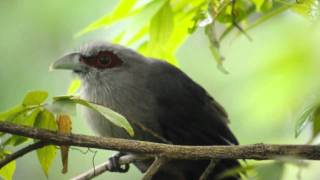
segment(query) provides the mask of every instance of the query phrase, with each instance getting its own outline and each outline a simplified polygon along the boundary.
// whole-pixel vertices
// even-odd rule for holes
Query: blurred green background
[[[180,64],[180,68],[208,90],[226,109],[230,116],[231,122],[230,126],[242,144],[263,143],[295,144],[300,143],[305,143],[311,132],[306,131],[298,139],[294,139],[294,125],[298,117],[306,106],[320,97],[320,26],[292,13],[287,12],[248,32],[254,40],[250,42],[241,36],[236,39],[234,35],[222,44],[222,53],[226,58],[225,66],[231,74],[225,75],[218,70],[208,48],[208,41],[201,28],[187,40],[185,44],[179,49],[177,56]],[[65,94],[72,77],[69,73],[60,71],[52,72],[48,71],[50,63],[66,52],[78,47],[81,43],[96,39],[109,39],[107,31],[99,30],[79,38],[73,38],[74,34],[90,23],[113,9],[117,1],[113,0],[105,1],[100,0],[90,1],[80,0],[76,2],[59,0],[33,1],[19,0],[21,1],[0,1],[0,20],[1,24],[0,33],[0,112],[20,102],[26,92],[30,90],[47,90],[52,96]],[[62,176],[61,171],[60,159],[58,157],[50,171],[49,179],[68,179],[92,168],[94,153],[90,152],[84,154],[78,150],[71,150],[68,174]],[[14,179],[46,179],[34,152],[18,160]],[[302,179],[315,180],[319,178],[320,162],[311,162],[308,167],[302,170]],[[106,173],[96,179],[138,179],[142,175],[132,166],[130,173],[126,174],[116,174]],[[73,133],[92,134],[80,116],[73,120]],[[297,179],[298,168],[291,165],[286,165],[284,180]],[[112,154],[104,151],[98,151],[94,160],[95,164],[103,162]]]

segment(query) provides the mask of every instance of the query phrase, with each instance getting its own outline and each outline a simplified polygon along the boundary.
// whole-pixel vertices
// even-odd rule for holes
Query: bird
[[[144,56],[134,50],[124,46],[104,41],[93,41],[82,45],[75,51],[66,54],[52,64],[51,69],[70,70],[78,76],[82,82],[80,90],[80,97],[90,102],[105,106],[119,113],[128,119],[134,130],[135,134],[132,138],[124,129],[113,124],[98,113],[87,108],[83,109],[84,116],[89,127],[100,136],[117,138],[121,138],[172,144],[179,145],[194,145],[198,146],[219,145],[238,145],[239,142],[228,126],[229,120],[225,109],[202,87],[177,67],[163,60]],[[159,169],[152,179],[157,180],[171,179],[192,180],[199,179],[209,164],[211,160],[171,160]],[[222,173],[241,166],[238,160],[227,159],[217,161],[215,167],[206,179],[218,179]],[[149,160],[135,163],[138,169],[142,172],[146,171],[153,161]],[[236,173],[230,176],[220,178],[224,180],[235,180],[240,179],[240,175]],[[119,167],[115,161],[113,166],[117,166],[114,170],[119,172],[128,170]],[[121,152],[112,159],[117,160],[127,152]]]

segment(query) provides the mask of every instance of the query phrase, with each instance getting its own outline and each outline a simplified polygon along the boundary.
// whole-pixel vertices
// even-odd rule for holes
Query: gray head
[[[148,72],[153,61],[139,54],[132,50],[125,47],[104,42],[93,42],[84,45],[76,52],[69,53],[62,57],[52,64],[51,69],[64,69],[71,70],[82,79],[82,85],[80,95],[82,98],[98,104],[104,105],[114,110],[127,117],[134,119],[149,119],[153,116],[151,108],[154,103],[152,94],[146,87],[146,81],[148,78]],[[126,133],[122,129],[116,128],[108,123],[102,116],[85,108],[85,116],[92,128],[100,134],[106,136],[125,137]],[[141,102],[142,98],[145,101]]]
[[[66,54],[51,65],[51,69],[66,69],[71,70],[78,75],[82,80],[86,81],[90,81],[94,78],[109,76],[111,75],[115,76],[124,72],[127,73],[136,69],[139,65],[144,64],[148,62],[147,58],[144,57],[132,50],[128,48],[118,45],[113,44],[106,42],[99,41],[85,44],[78,49],[80,50]]]

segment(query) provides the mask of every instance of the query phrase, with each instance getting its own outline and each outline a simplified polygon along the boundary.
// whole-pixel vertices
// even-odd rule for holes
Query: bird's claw
[[[109,171],[111,172],[115,172],[124,173],[128,172],[129,168],[130,168],[129,164],[120,165],[119,160],[122,155],[120,152],[119,154],[117,154],[109,158],[110,165],[109,167]]]

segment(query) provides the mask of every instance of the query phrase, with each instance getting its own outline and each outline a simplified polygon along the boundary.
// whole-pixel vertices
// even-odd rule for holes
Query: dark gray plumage
[[[88,100],[108,107],[124,115],[131,123],[135,130],[135,135],[132,139],[161,142],[164,141],[156,136],[159,135],[174,144],[187,145],[227,145],[238,144],[237,140],[227,126],[228,117],[223,108],[201,87],[180,70],[165,62],[145,57],[128,48],[103,42],[94,42],[82,46],[79,51],[66,55],[53,64],[53,68],[60,69],[71,69],[82,79],[83,83],[81,90],[81,97]],[[172,161],[165,166],[155,175],[154,179],[198,179],[210,161],[205,160],[200,161]],[[98,114],[88,109],[84,109],[86,120],[93,130],[100,135],[122,138],[130,138],[124,130],[115,126]],[[226,170],[240,165],[236,160],[222,160],[215,168],[209,179],[215,179],[216,176]],[[140,170],[145,171],[150,162],[136,164]],[[224,179],[238,179],[238,175]],[[148,130],[155,132],[155,134],[150,133]],[[141,123],[146,129],[141,128]]]

